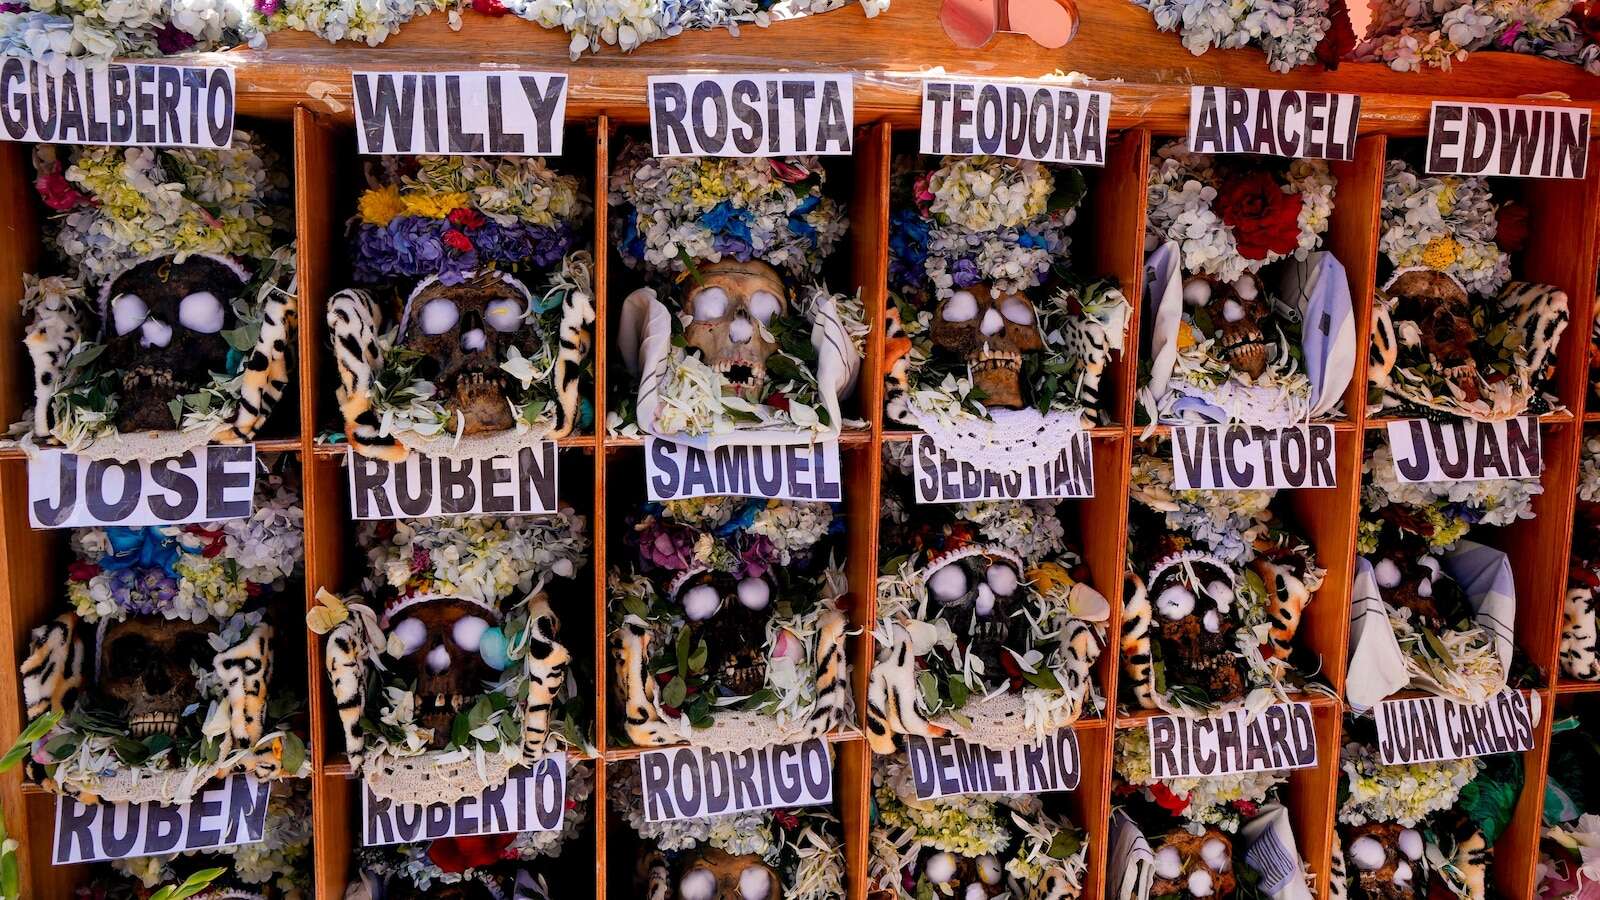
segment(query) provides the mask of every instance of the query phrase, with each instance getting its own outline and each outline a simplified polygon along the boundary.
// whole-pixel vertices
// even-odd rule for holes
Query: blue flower
[[[749,227],[748,213],[734,207],[730,201],[725,200],[701,215],[701,223],[714,235],[728,235],[748,244],[751,239]]]

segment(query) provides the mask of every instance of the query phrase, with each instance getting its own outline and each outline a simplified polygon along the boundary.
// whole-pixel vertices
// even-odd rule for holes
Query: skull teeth
[[[994,351],[985,346],[979,352],[977,358],[971,361],[971,367],[975,372],[996,369],[1020,370],[1021,362],[1021,354],[1014,352]]]
[[[742,368],[749,371],[748,378],[736,384],[756,384],[765,380],[766,372],[764,364],[760,362],[750,360],[734,359],[720,361],[715,364],[714,370],[726,377],[730,371],[736,368]]]
[[[455,694],[450,695],[440,694],[430,694],[423,697],[422,707],[424,711],[442,711],[447,709],[453,711],[458,712],[467,706],[469,698],[463,695]]]
[[[149,713],[139,715],[132,718],[129,724],[131,737],[138,739],[157,734],[176,735],[178,723],[177,715],[170,713]]]

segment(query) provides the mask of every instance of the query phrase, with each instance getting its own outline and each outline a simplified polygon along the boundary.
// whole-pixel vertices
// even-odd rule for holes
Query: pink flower
[[[769,164],[774,174],[780,181],[790,184],[801,182],[810,176],[809,171],[803,166],[792,164],[774,158],[769,160]]]
[[[57,211],[68,211],[89,201],[87,196],[76,190],[64,176],[61,166],[58,162],[52,170],[39,173],[35,181],[35,187],[43,202],[51,209]]]
[[[1517,22],[1505,31],[1498,40],[1499,44],[1503,47],[1509,47],[1513,45],[1518,34],[1523,30],[1525,23],[1521,22]]]
[[[653,521],[639,535],[640,558],[646,563],[666,570],[679,571],[687,569],[693,557],[694,532],[688,527]]]
[[[279,9],[281,4],[279,0],[255,0],[255,8],[258,13],[263,16],[273,16]]]

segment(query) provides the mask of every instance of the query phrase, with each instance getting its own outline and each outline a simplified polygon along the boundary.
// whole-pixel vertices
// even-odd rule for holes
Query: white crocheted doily
[[[536,448],[546,440],[550,430],[546,426],[519,433],[514,429],[460,437],[459,442],[453,434],[428,437],[409,430],[398,432],[394,437],[412,451],[430,456],[480,460],[500,456],[513,456],[523,448]]]
[[[408,757],[396,757],[386,754],[368,759],[364,765],[364,781],[376,797],[404,804],[424,804],[455,801],[463,797],[481,794],[484,790],[503,784],[516,764],[497,754],[485,754],[481,773],[475,757],[468,755],[451,762],[440,761],[441,753],[429,753]]]
[[[941,451],[951,457],[989,471],[1011,474],[1026,472],[1030,467],[1051,462],[1084,426],[1084,412],[1080,409],[1044,413],[1032,408],[1018,410],[992,409],[989,418],[963,413],[954,421],[922,411],[913,403],[910,408],[919,427],[930,436]]]

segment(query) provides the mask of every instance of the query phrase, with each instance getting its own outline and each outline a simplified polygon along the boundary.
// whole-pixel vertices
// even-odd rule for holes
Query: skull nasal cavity
[[[985,311],[980,326],[981,332],[985,335],[992,335],[1000,332],[1004,327],[1004,318],[995,308],[991,307]]]
[[[466,312],[461,318],[462,336],[461,340],[463,349],[472,352],[480,351],[485,347],[487,342],[485,333],[483,329],[483,321],[480,313],[474,309]]]
[[[729,331],[730,339],[737,343],[747,343],[754,334],[754,328],[750,320],[742,315],[730,322]]]

